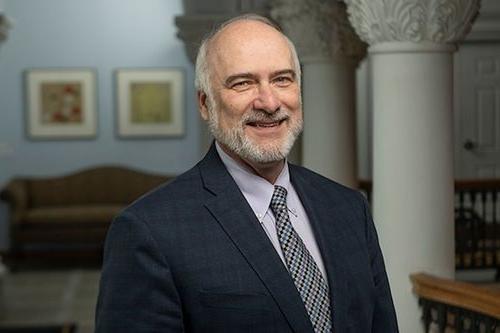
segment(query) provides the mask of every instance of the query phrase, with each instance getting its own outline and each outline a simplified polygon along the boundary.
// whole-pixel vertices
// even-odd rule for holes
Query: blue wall
[[[177,0],[4,0],[4,10],[14,23],[7,41],[0,46],[0,187],[4,186],[9,179],[17,175],[57,175],[100,164],[114,164],[125,165],[144,170],[169,174],[178,174],[193,165],[200,156],[199,137],[200,123],[195,104],[192,66],[185,55],[182,42],[176,37],[175,16],[182,14],[182,1]],[[23,72],[30,68],[50,68],[55,67],[87,67],[95,69],[97,76],[98,137],[94,140],[50,141],[28,141],[25,131],[25,105],[23,87]],[[114,71],[119,68],[137,68],[142,67],[181,67],[186,75],[186,135],[180,138],[149,140],[118,139],[115,134],[115,116]],[[3,203],[0,207],[0,250],[7,248],[7,208]]]

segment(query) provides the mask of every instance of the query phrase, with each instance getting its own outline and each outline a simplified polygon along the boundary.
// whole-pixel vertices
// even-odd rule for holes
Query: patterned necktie
[[[290,222],[286,200],[287,190],[280,186],[275,186],[270,206],[275,216],[278,237],[285,259],[288,269],[304,303],[316,333],[330,333],[332,330],[331,313],[328,288],[319,269],[314,260]]]

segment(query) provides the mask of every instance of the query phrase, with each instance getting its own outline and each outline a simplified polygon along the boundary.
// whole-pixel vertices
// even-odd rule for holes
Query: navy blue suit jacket
[[[313,333],[313,329],[299,294],[288,272],[247,202],[212,146],[206,157],[196,166],[171,182],[144,196],[126,209],[113,221],[106,240],[103,269],[96,313],[96,333],[189,332],[218,332],[239,333],[282,332]],[[307,212],[326,267],[331,295],[334,329],[336,333],[357,332],[393,333],[398,331],[391,295],[376,232],[365,201],[362,195],[301,167],[290,165],[291,180]]]

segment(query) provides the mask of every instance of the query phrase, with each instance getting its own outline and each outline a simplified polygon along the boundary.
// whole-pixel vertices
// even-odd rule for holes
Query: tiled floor
[[[2,294],[0,294],[0,323],[4,325],[24,325],[55,324],[69,322],[76,322],[79,328],[78,333],[89,333],[93,332],[94,313],[98,290],[99,276],[99,270],[80,270],[52,271],[36,271],[30,272],[8,273],[4,276],[2,284]]]

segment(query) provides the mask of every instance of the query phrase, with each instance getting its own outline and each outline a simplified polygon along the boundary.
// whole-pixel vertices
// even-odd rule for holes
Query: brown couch
[[[164,182],[168,181],[171,177],[150,174],[120,167],[98,167],[59,177],[44,178],[40,177],[21,177],[12,179],[0,193],[0,198],[8,203],[10,212],[10,245],[9,257],[20,259],[32,255],[50,254],[51,256],[100,255],[107,229],[113,217],[128,204],[143,194]]]

